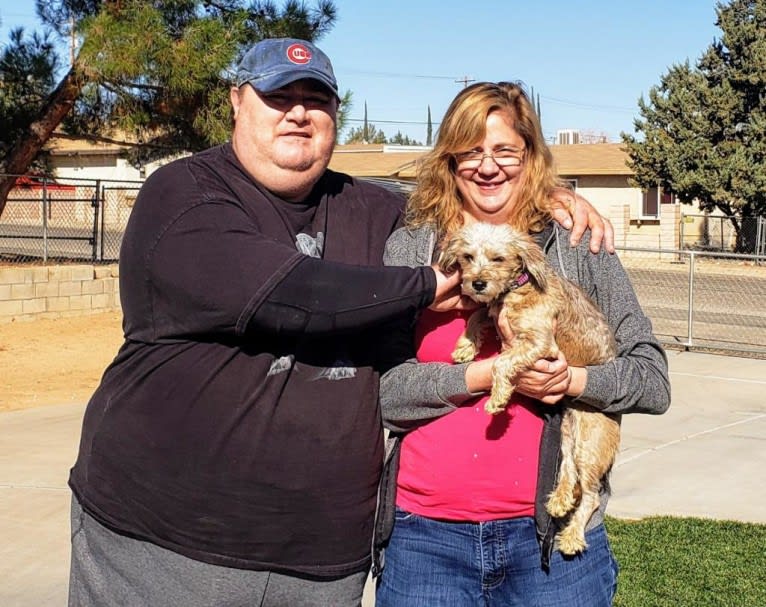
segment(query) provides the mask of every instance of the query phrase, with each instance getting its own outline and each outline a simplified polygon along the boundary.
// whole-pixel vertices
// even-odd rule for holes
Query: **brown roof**
[[[356,176],[391,177],[403,179],[415,179],[415,162],[425,151],[410,151],[394,152],[395,147],[378,144],[337,145],[329,165],[331,169]],[[605,175],[629,175],[633,173],[626,164],[627,154],[623,149],[623,144],[581,144],[577,145],[554,145],[550,146],[560,176]]]
[[[355,176],[384,177],[412,180],[416,177],[416,162],[425,153],[424,149],[414,150],[405,146],[399,151],[397,146],[377,144],[336,145],[329,167],[334,170]],[[573,177],[586,175],[633,175],[626,163],[628,156],[621,144],[601,144],[551,145],[550,148],[555,160],[558,173],[564,177]],[[55,155],[120,153],[125,147],[112,143],[93,142],[55,135],[49,141],[46,147]]]
[[[53,155],[80,155],[103,154],[117,154],[124,150],[127,146],[111,142],[89,141],[91,140],[81,139],[59,134],[54,134],[48,141],[44,147]]]
[[[415,179],[415,162],[426,152],[422,151],[409,151],[405,148],[398,152],[394,146],[385,146],[381,144],[355,144],[336,146],[329,167],[333,170],[349,174],[353,176],[386,177],[405,179]]]
[[[629,169],[626,163],[628,156],[624,149],[622,144],[609,144],[602,144],[551,145],[550,148],[555,160],[558,173],[563,177],[569,176],[592,175],[632,175],[633,171]]]

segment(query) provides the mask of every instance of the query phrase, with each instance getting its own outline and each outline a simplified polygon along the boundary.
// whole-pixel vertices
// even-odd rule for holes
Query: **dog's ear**
[[[441,269],[446,272],[458,264],[458,255],[462,245],[462,239],[457,231],[446,237],[442,243],[442,249],[439,256],[438,263]]]
[[[522,246],[520,247],[522,262],[532,281],[536,284],[540,291],[545,292],[548,288],[548,275],[549,269],[542,249],[533,241],[531,237],[524,237]]]

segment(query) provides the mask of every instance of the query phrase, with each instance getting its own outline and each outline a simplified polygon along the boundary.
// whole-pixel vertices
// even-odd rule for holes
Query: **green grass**
[[[606,525],[613,551],[620,566],[617,594],[614,607],[766,607],[766,525],[690,518],[652,517],[636,521],[628,521],[607,517]]]

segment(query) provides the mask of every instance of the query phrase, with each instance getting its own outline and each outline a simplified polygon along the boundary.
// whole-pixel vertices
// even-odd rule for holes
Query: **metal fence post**
[[[679,232],[679,240],[680,240],[678,248],[683,250],[685,241],[684,230],[685,232],[685,218],[686,216],[682,214],[680,219]]]
[[[45,264],[48,260],[48,214],[50,210],[50,200],[47,194],[46,182],[44,179],[41,195],[42,228],[43,230],[43,261]]]
[[[91,243],[92,245],[92,260],[96,262],[98,253],[98,241],[99,219],[99,210],[100,206],[99,202],[100,180],[96,180],[96,183],[93,195],[91,201],[91,205],[93,209],[93,216],[92,239]]]
[[[724,231],[724,218],[719,216],[718,221],[719,243],[718,251],[724,252],[724,240],[725,236]]]
[[[103,261],[104,257],[106,230],[105,226],[106,216],[106,186],[99,183],[97,186],[97,190],[99,193],[101,204],[100,203],[101,213],[101,220],[100,243],[100,260]]]
[[[694,279],[696,255],[694,251],[690,251],[689,278],[688,308],[687,329],[687,340],[686,347],[693,347],[693,315],[694,308],[693,304],[694,300]]]

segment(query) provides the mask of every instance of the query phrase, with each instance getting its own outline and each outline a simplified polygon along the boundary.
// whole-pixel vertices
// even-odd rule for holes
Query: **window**
[[[660,204],[675,204],[675,198],[672,193],[667,192],[658,186],[647,189],[643,194],[641,217],[651,217],[655,218],[660,216]]]

